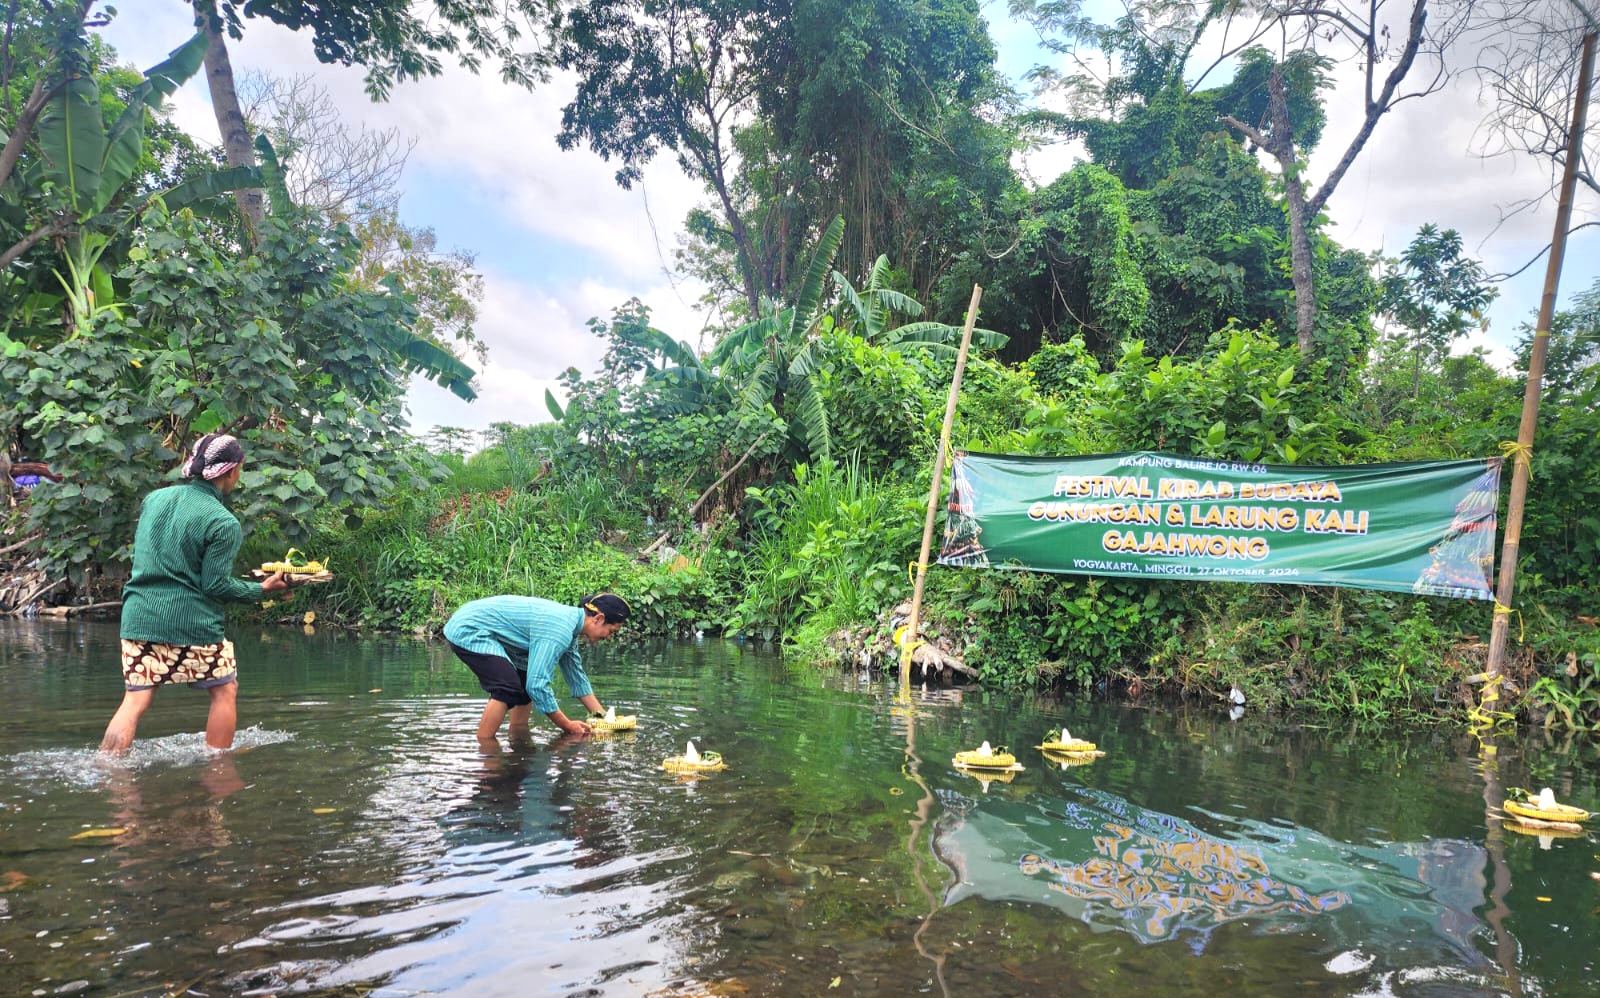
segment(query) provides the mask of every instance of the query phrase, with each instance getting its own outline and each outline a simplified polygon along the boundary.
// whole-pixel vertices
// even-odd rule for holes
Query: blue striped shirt
[[[579,644],[585,614],[582,609],[535,597],[504,595],[472,601],[459,608],[446,623],[443,634],[451,643],[466,650],[508,658],[518,669],[526,669],[526,690],[540,712],[549,715],[560,709],[551,687],[554,669],[559,666],[572,697],[592,695],[592,688],[582,665]]]

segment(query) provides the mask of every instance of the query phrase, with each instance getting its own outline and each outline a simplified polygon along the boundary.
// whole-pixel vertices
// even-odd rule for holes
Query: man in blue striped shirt
[[[619,595],[602,593],[583,599],[579,608],[535,597],[504,595],[472,601],[459,608],[446,623],[443,633],[455,653],[470,667],[491,699],[485,706],[476,735],[485,749],[495,744],[499,728],[509,714],[513,737],[527,734],[533,705],[560,729],[571,734],[590,734],[589,724],[566,717],[550,688],[554,670],[559,666],[571,694],[581,700],[591,713],[604,712],[582,667],[579,637],[593,643],[615,636],[631,609]]]

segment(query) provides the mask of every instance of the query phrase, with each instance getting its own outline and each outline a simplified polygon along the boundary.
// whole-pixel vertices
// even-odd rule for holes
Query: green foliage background
[[[1241,52],[1229,82],[1202,88],[1184,80],[1193,44],[1224,7],[1158,9],[1176,20],[1152,33],[1131,18],[1098,26],[1074,4],[1016,3],[1017,14],[1115,55],[1116,72],[1098,81],[1043,70],[1037,81],[1065,89],[1069,111],[1029,110],[999,75],[982,8],[971,0],[579,1],[546,20],[545,6],[517,1],[549,46],[525,61],[498,14],[471,11],[435,35],[408,13],[355,24],[342,5],[222,4],[233,29],[260,15],[312,33],[324,58],[365,65],[373,92],[438,71],[440,53],[499,61],[507,78],[532,85],[556,65],[578,80],[557,140],[614,158],[625,187],[664,151],[707,188],[678,262],[707,286],[710,346],[696,350],[631,299],[589,325],[606,349],[597,372],[567,371],[552,425],[494,427],[474,453],[466,431],[440,427],[433,455],[407,434],[402,403],[407,380],[420,373],[470,398],[472,372],[451,351],[476,342],[465,316],[445,335],[417,310],[436,274],[360,272],[360,231],[293,206],[271,144],[258,142],[261,166],[229,169],[166,119],[162,98],[201,67],[201,35],[145,74],[118,66],[74,5],[14,3],[5,127],[21,137],[17,170],[0,177],[0,242],[11,248],[0,281],[0,431],[17,454],[50,462],[67,480],[39,490],[9,528],[39,533],[38,559],[92,590],[125,569],[139,497],[164,482],[195,435],[223,427],[244,439],[250,464],[235,506],[252,531],[246,558],[276,557],[291,543],[333,565],[338,581],[297,603],[338,624],[434,631],[461,601],[505,591],[568,599],[604,587],[630,596],[646,634],[726,633],[786,642],[810,659],[837,656],[832,634],[882,640],[889,610],[909,595],[934,450],[963,321],[979,323],[954,422],[954,446],[1045,455],[1155,449],[1291,465],[1484,456],[1515,437],[1522,382],[1476,355],[1447,355],[1494,292],[1451,228],[1427,225],[1399,261],[1342,248],[1312,220],[1316,325],[1313,349],[1297,348],[1283,185],[1218,117],[1263,122],[1268,80],[1282,81],[1296,149],[1305,155],[1320,141],[1329,64],[1314,53]],[[1032,574],[934,570],[925,614],[939,637],[996,688],[1062,684],[1084,693],[1218,695],[1237,685],[1254,703],[1391,719],[1448,717],[1464,707],[1490,618],[1478,605],[1368,593],[1266,586],[1182,586]],[[1593,621],[1600,553],[1600,284],[1557,318],[1523,541],[1512,677],[1524,717],[1582,730],[1600,728],[1600,635]],[[1033,142],[1081,138],[1091,159],[1044,183],[1019,174],[1012,161]],[[257,233],[244,230],[227,192],[266,187],[274,211]],[[33,125],[15,114],[35,90],[50,97]],[[985,287],[981,316],[964,315],[973,284]]]

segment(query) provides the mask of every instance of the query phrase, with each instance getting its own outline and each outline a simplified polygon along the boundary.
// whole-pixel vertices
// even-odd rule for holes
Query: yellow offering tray
[[[982,786],[984,793],[988,792],[989,785],[993,783],[1010,784],[1015,779],[1017,772],[1021,771],[1023,767],[1018,766],[1011,769],[982,769],[957,767],[956,771],[963,776],[977,780]]]
[[[1050,753],[1079,754],[1094,753],[1098,751],[1095,743],[1079,739],[1074,739],[1069,741],[1047,741],[1037,746],[1039,750]]]
[[[1507,800],[1503,806],[1505,811],[1514,817],[1530,819],[1538,821],[1578,824],[1591,818],[1590,812],[1574,806],[1551,802],[1534,800],[1522,802]]]
[[[586,721],[594,732],[617,732],[634,730],[637,726],[637,715],[611,715],[609,716],[593,716]]]
[[[662,768],[667,772],[679,775],[688,775],[719,771],[727,768],[719,752],[711,752],[699,753],[693,743],[689,741],[685,754],[669,757],[663,761]]]
[[[1538,825],[1527,824],[1517,820],[1510,820],[1502,823],[1503,827],[1522,835],[1552,839],[1576,839],[1587,838],[1587,833],[1581,826],[1570,823],[1542,823]]]
[[[261,579],[282,572],[291,583],[317,583],[330,581],[333,577],[324,562],[315,559],[296,561],[294,556],[303,555],[297,548],[290,548],[281,560],[264,562],[251,573],[256,577]]]
[[[283,570],[283,574],[288,582],[295,585],[306,584],[319,584],[331,581],[334,577],[332,573],[324,569],[314,573],[302,571],[293,571]],[[265,579],[281,571],[276,569],[270,571],[258,568],[252,571],[251,575],[257,579]]]
[[[986,740],[978,749],[966,751],[957,752],[951,764],[959,768],[995,771],[1021,771],[1022,767],[1018,765],[1014,756],[1007,752],[993,750]]]

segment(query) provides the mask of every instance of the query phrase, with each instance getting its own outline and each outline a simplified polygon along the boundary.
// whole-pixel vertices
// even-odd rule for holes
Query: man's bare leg
[[[139,690],[126,690],[124,699],[108,725],[99,750],[115,755],[124,754],[133,742],[139,720],[153,699],[154,688]]]
[[[509,705],[502,701],[490,699],[484,708],[477,731],[477,738],[480,744],[487,747],[491,742],[497,746],[497,733],[509,710]]]
[[[509,723],[509,739],[513,748],[527,748],[531,743],[530,723],[532,708],[530,703],[510,708],[508,713]]]
[[[210,703],[206,731],[206,740],[208,747],[215,749],[226,749],[232,747],[237,724],[236,705],[237,682],[230,682],[222,685],[208,688]]]

